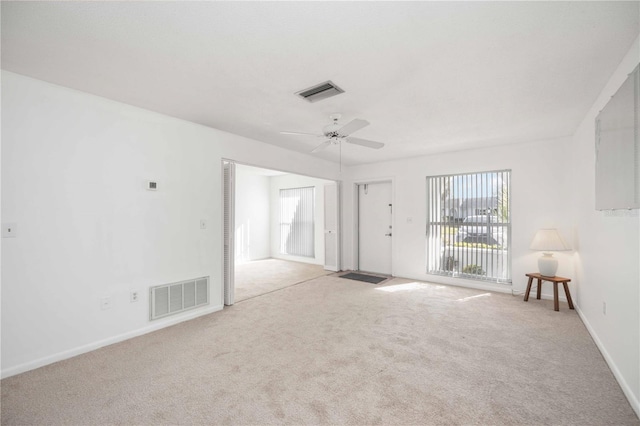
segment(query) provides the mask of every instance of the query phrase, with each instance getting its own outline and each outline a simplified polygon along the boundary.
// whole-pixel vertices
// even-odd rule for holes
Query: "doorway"
[[[339,270],[340,249],[339,244],[339,208],[340,186],[338,182],[241,164],[230,160],[223,160],[223,199],[224,271],[223,299],[225,305],[232,305],[236,302],[260,295]]]
[[[392,275],[392,216],[393,212],[392,199],[392,181],[387,181],[357,184],[357,251],[357,258],[358,270],[365,272],[375,273],[385,275]]]

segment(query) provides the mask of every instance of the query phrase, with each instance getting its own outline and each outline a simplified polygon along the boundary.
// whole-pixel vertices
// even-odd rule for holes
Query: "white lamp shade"
[[[537,232],[530,246],[530,250],[544,251],[542,252],[563,251],[570,250],[570,248],[562,238],[556,229],[539,229]]]
[[[570,250],[570,248],[562,238],[556,229],[540,229],[537,232],[530,246],[531,250],[543,251],[545,253],[538,260],[539,271],[542,276],[553,277],[555,276],[558,266],[558,262],[553,256],[552,251],[563,251]]]

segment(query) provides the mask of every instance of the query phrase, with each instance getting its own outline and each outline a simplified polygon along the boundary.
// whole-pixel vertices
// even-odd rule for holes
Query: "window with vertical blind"
[[[314,213],[315,187],[281,189],[279,194],[280,198],[280,254],[309,257],[315,257],[315,246],[314,235],[315,231],[314,218]]]
[[[502,283],[511,283],[511,260],[510,245],[511,225],[510,202],[510,170],[427,177],[427,273],[441,275]]]

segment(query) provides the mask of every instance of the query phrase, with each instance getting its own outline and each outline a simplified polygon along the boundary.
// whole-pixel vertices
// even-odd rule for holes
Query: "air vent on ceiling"
[[[345,91],[330,81],[326,81],[304,90],[295,93],[297,95],[310,102],[314,102],[343,93]]]

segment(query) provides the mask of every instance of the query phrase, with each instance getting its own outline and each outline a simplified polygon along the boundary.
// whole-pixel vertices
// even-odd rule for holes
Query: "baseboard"
[[[425,275],[420,277],[403,275],[397,278],[412,279],[419,281],[439,284],[482,290],[504,293],[512,293],[512,284],[499,284],[488,282],[476,281],[457,278],[453,278],[436,275]]]
[[[1,370],[0,377],[3,379],[60,361],[74,357],[100,348],[152,332],[186,321],[205,315],[222,310],[224,305],[217,305],[200,310],[192,311],[187,314],[174,318],[167,319],[158,323],[153,323],[147,326],[118,335],[87,344],[71,349],[5,369]]]
[[[640,417],[640,401],[636,398],[628,384],[620,372],[611,356],[609,354],[587,319],[578,306],[575,306],[575,309],[590,335],[595,343],[619,384],[624,394],[638,417]]]
[[[514,290],[512,284],[507,283],[503,284],[471,280],[460,278],[453,278],[436,275],[426,275],[420,278],[412,277],[405,277],[408,279],[415,279],[422,281],[467,288],[505,293],[508,293],[514,296],[524,297],[526,289],[520,290]],[[541,292],[541,299],[546,300],[554,300],[553,294]],[[561,288],[557,299],[561,302],[567,302],[566,295],[565,297],[564,292]],[[533,285],[530,294],[530,298],[536,299],[536,289]]]
[[[544,300],[554,300],[554,298],[553,294],[549,294],[541,293],[541,299]],[[559,302],[563,302],[568,303],[566,297],[567,296],[561,295],[560,292],[558,298]],[[529,300],[536,299],[536,294],[534,289],[532,288],[531,292],[530,293]],[[524,297],[525,291],[521,292],[514,292],[513,296],[519,296]],[[574,304],[575,306],[575,302],[574,300]]]
[[[324,265],[324,262],[319,259],[315,258],[297,256],[281,255],[274,255],[270,258],[275,259],[303,263],[317,265]]]

